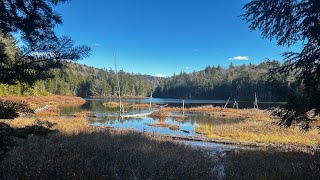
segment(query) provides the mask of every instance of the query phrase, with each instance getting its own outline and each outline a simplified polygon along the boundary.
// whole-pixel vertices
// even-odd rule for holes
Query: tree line
[[[85,97],[96,96],[107,97],[116,96],[118,92],[116,75],[114,70],[105,68],[101,69],[88,66],[72,62],[63,62],[63,69],[55,69],[51,70],[52,78],[45,80],[40,80],[31,85],[23,82],[18,82],[13,85],[0,84],[0,96],[11,95],[45,95],[52,94],[69,95]],[[153,89],[153,83],[143,75],[127,73],[122,70],[118,71],[120,83],[121,93],[122,96],[149,96]]]
[[[230,97],[245,101],[253,101],[256,92],[259,100],[264,101],[286,101],[290,90],[294,87],[294,75],[274,74],[268,74],[270,70],[281,66],[280,61],[266,61],[256,65],[252,64],[237,66],[233,66],[232,62],[228,68],[224,68],[220,66],[209,66],[202,70],[188,74],[182,71],[180,74],[164,79],[156,89],[154,93],[154,97],[181,98],[213,99],[227,99]]]

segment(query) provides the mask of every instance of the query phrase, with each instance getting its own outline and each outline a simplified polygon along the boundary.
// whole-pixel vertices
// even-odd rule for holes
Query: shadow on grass
[[[101,178],[106,179],[154,179],[158,178],[165,179],[205,179],[212,178],[212,174],[210,170],[212,165],[212,159],[197,150],[189,148],[184,145],[145,136],[145,134],[129,131],[100,130],[102,131],[96,131],[71,135],[65,135],[60,133],[52,134],[46,137],[30,136],[9,152],[4,160],[0,164],[0,176],[4,179],[46,179],[50,178],[55,179],[97,179]]]
[[[319,179],[320,175],[320,152],[311,153],[297,152],[288,151],[290,152],[276,150],[272,149],[266,149],[262,150],[239,150],[231,152],[222,160],[226,168],[226,179]]]
[[[1,122],[0,125],[0,161],[1,161],[7,152],[13,147],[17,145],[16,138],[26,138],[30,135],[42,136],[46,136],[49,134],[58,132],[55,130],[50,129],[57,124],[53,123],[50,123],[52,122],[46,121],[36,120],[34,124],[21,128],[13,128],[8,125],[8,124]]]

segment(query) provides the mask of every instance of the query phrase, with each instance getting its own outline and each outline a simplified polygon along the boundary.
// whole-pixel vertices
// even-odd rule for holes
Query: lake
[[[87,102],[83,105],[76,107],[64,107],[61,111],[62,114],[72,114],[76,112],[86,111],[90,111],[94,114],[87,118],[91,125],[96,126],[104,126],[116,128],[128,128],[147,132],[171,135],[188,136],[199,136],[195,131],[196,126],[203,124],[218,125],[218,124],[235,123],[239,122],[239,119],[230,119],[211,117],[202,113],[197,113],[187,114],[187,117],[183,118],[174,117],[158,118],[145,117],[141,118],[120,118],[118,113],[119,109],[118,107],[107,107],[103,105],[104,102],[115,101],[119,101],[116,99],[86,99]],[[125,108],[125,114],[139,114],[148,112],[147,108],[136,108],[135,104],[149,103],[150,99],[148,97],[143,99],[123,99],[123,101],[128,103],[131,107]],[[206,105],[223,106],[227,102],[224,100],[185,100],[185,106],[188,107],[201,106]],[[162,105],[177,106],[181,107],[183,99],[170,99],[152,98],[152,104]],[[264,109],[276,106],[282,107],[285,103],[281,102],[277,103],[273,102],[260,102],[258,107]],[[243,102],[239,101],[239,108],[248,108],[254,105],[252,102]],[[160,124],[168,124],[167,127],[160,127],[150,126],[150,124]],[[168,127],[173,125],[179,126],[179,130],[173,130]],[[173,115],[180,115],[182,112],[173,112]],[[228,107],[232,107],[233,102],[230,102]]]

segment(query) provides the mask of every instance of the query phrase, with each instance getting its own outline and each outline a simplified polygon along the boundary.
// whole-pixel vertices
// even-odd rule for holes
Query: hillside
[[[181,73],[165,79],[159,84],[154,93],[154,97],[177,98],[186,98],[209,99],[228,99],[228,97],[235,98],[238,100],[251,101],[254,99],[254,94],[257,93],[258,99],[264,101],[285,101],[291,87],[288,86],[289,80],[293,76],[281,75],[267,75],[270,69],[281,66],[278,61],[272,61],[270,62],[266,62],[256,65],[251,64],[247,65],[235,66],[231,65],[227,68],[208,66],[203,70],[195,72],[189,74],[185,73]]]
[[[16,85],[8,85],[0,84],[0,95],[45,95],[49,93],[63,95],[72,95],[84,97],[95,96],[117,96],[117,81],[115,72],[112,70],[96,68],[72,62],[66,62],[61,70],[57,69],[52,71],[54,78],[44,81],[37,81],[31,88],[29,85],[18,82]],[[149,96],[154,87],[154,83],[158,81],[156,78],[151,78],[146,75],[127,73],[121,70],[119,73],[121,92],[122,96]]]

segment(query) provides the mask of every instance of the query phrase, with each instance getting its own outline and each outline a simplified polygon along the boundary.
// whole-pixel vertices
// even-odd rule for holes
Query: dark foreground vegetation
[[[253,149],[235,150],[224,155],[210,156],[204,152],[174,142],[170,139],[166,139],[128,130],[118,130],[90,127],[84,117],[60,117],[55,115],[18,118],[11,120],[5,120],[0,123],[0,179],[162,179],[208,179],[215,178],[242,179],[319,179],[319,152],[312,150],[293,150],[269,149],[265,150]],[[289,100],[288,106],[278,113],[282,120],[280,125],[287,127],[293,124],[301,124],[302,129],[310,129],[315,118],[320,112],[320,67],[319,63],[320,49],[319,19],[320,1],[314,0],[279,0],[275,1],[253,0],[244,6],[245,13],[243,17],[251,30],[261,30],[263,38],[275,39],[280,46],[290,46],[303,42],[301,53],[290,52],[284,54],[285,63],[281,65],[274,61],[257,65],[247,65],[236,67],[230,65],[229,70],[219,67],[209,67],[202,71],[188,75],[183,73],[166,80],[155,90],[158,96],[193,98],[226,98],[230,96],[240,99],[251,98],[256,91],[260,100],[280,100],[284,98]],[[15,1],[1,0],[0,5],[0,90],[0,95],[44,95],[49,93],[88,96],[100,96],[117,95],[114,71],[96,69],[71,63],[88,56],[90,52],[90,47],[83,45],[77,47],[70,37],[57,37],[54,31],[55,26],[62,23],[61,18],[54,8],[67,0],[37,0]],[[154,88],[145,78],[120,71],[120,78],[122,95],[149,95]],[[3,101],[0,105],[9,109],[2,114],[12,114],[12,118],[25,112],[26,105]],[[253,132],[257,132],[257,121],[242,125],[244,133],[251,127]],[[25,47],[18,47],[18,41],[12,35],[17,33],[20,35]],[[213,135],[217,134],[214,128],[205,126],[204,130],[211,131]],[[240,131],[232,127],[230,132]],[[221,137],[225,137],[226,131],[222,131]],[[240,135],[248,137],[246,133]],[[265,76],[268,71],[270,76]],[[313,112],[310,118],[309,112]]]
[[[66,179],[97,179],[101,178],[106,179],[153,179],[157,178],[172,179],[207,179],[212,177],[211,167],[213,162],[211,158],[198,150],[187,147],[184,145],[175,143],[166,139],[151,136],[128,130],[116,130],[90,127],[84,118],[50,118],[49,121],[53,123],[51,128],[59,132],[45,136],[29,135],[26,139],[17,139],[18,145],[7,153],[3,161],[0,161],[0,176],[3,179],[46,179],[49,177],[55,179],[65,178]],[[16,128],[35,123],[35,119],[24,119],[23,125],[18,122],[23,120],[20,119],[10,123]],[[48,128],[45,124],[43,127]]]
[[[320,152],[309,152],[286,150],[277,149],[271,148],[266,149],[239,150],[232,151],[226,154],[224,158],[220,159],[220,162],[225,165],[226,175],[226,179],[319,179],[320,175]]]
[[[176,142],[171,139],[130,130],[119,130],[89,126],[86,120],[82,117],[41,117],[48,120],[40,120],[36,118],[19,118],[4,122],[11,125],[17,133],[12,138],[15,146],[7,149],[7,153],[0,162],[0,179],[45,179],[49,177],[55,179],[138,179],[210,179],[215,178],[238,179],[259,179],[263,178],[272,179],[318,179],[320,171],[320,160],[319,153],[313,149],[289,149],[275,148],[271,149],[243,148],[232,150],[226,153],[211,155],[206,150],[195,149]]]
[[[152,139],[146,137],[139,133],[110,131],[101,131],[103,132],[83,133],[75,135],[54,135],[47,138],[39,137],[30,137],[18,147],[11,151],[0,166],[1,176],[6,179],[47,179],[48,177],[56,179],[62,178],[71,179],[97,179],[101,178],[106,179],[153,179],[155,178],[176,179],[180,178],[185,179],[207,179],[211,177],[210,168],[210,159],[196,150],[193,150],[182,145],[178,145],[171,142]]]

